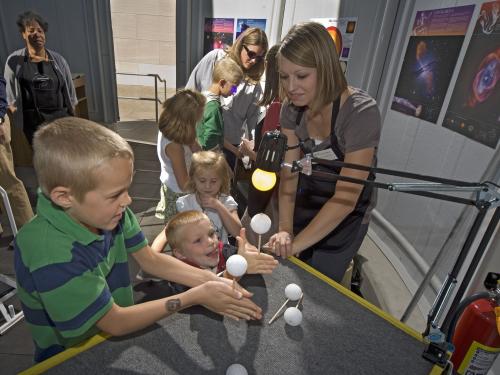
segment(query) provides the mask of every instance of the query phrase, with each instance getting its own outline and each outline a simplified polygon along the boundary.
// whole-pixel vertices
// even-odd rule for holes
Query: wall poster
[[[431,122],[436,123],[463,43],[464,37],[474,10],[474,5],[420,11],[416,13],[414,24],[405,55],[394,97],[392,102],[391,109]]]
[[[500,132],[500,1],[482,3],[474,30],[458,76],[456,84],[443,122],[443,126],[492,148],[497,148]]]
[[[266,25],[266,19],[246,19],[239,18],[236,22],[236,38],[244,31],[248,28],[251,27],[255,27],[265,31]]]
[[[203,50],[205,54],[214,49],[222,49],[232,45],[234,36],[234,18],[205,18],[204,31],[204,45]]]
[[[347,18],[334,19],[330,18],[315,18],[310,20],[316,22],[324,25],[334,41],[344,73],[346,72],[348,62],[353,43],[357,22],[357,17],[351,17]]]

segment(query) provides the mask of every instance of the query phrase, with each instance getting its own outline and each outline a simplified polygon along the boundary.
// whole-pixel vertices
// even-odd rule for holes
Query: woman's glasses
[[[243,47],[245,50],[247,54],[249,59],[251,60],[255,59],[257,63],[258,62],[261,61],[265,58],[263,57],[265,56],[259,55],[255,52],[249,49],[248,48],[246,45],[243,45]]]

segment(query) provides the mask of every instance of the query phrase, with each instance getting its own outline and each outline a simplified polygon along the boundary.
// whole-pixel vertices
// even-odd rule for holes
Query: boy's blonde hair
[[[189,171],[189,178],[186,190],[192,193],[196,193],[196,187],[194,178],[200,170],[215,169],[217,174],[221,180],[221,184],[220,193],[225,194],[229,194],[231,184],[232,172],[224,156],[221,152],[207,151],[201,151],[193,154]]]
[[[159,129],[162,134],[171,141],[184,145],[192,144],[196,138],[196,126],[202,117],[206,100],[204,96],[199,92],[188,89],[181,89],[163,103],[163,110],[159,119]]]
[[[184,240],[180,234],[181,229],[186,225],[189,224],[197,223],[203,220],[208,220],[210,223],[210,220],[206,214],[201,211],[191,210],[178,213],[170,219],[165,228],[165,233],[169,244],[172,249],[182,250],[182,244]]]
[[[255,27],[250,27],[240,34],[232,46],[226,51],[231,59],[237,62],[240,67],[242,66],[241,57],[241,53],[244,45],[247,46],[253,45],[260,46],[263,50],[264,56],[268,50],[268,43],[267,36],[263,30]],[[259,82],[264,71],[264,59],[259,60],[249,69],[244,71],[245,76],[254,82]]]
[[[64,117],[53,121],[45,126],[40,127],[34,136],[33,146],[34,150],[34,166],[41,189],[46,196],[50,196],[51,191],[58,186],[67,187],[79,202],[82,202],[86,193],[96,188],[99,182],[95,177],[95,169],[114,158],[122,158],[134,161],[133,151],[130,146],[121,136],[101,125],[84,119],[73,117]]]
[[[243,71],[239,65],[235,61],[230,58],[226,57],[216,62],[214,68],[212,78],[213,83],[217,83],[222,80],[225,80],[226,82],[238,84],[242,81],[244,75]]]
[[[283,57],[295,64],[300,66],[317,69],[317,86],[316,95],[309,107],[313,113],[317,112],[327,104],[336,100],[347,87],[347,83],[341,67],[334,41],[324,26],[315,22],[304,22],[293,26],[281,42],[278,54],[278,58]]]

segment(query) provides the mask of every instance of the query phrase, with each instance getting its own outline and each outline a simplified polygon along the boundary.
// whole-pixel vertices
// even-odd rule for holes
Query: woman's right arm
[[[184,149],[182,145],[174,142],[170,142],[165,148],[165,153],[167,157],[171,160],[172,166],[173,171],[178,185],[181,190],[184,191],[186,187],[188,180],[188,173],[186,163],[184,157]]]
[[[3,75],[6,82],[5,84],[6,96],[7,103],[9,111],[12,115],[16,111],[18,106],[16,102],[16,95],[15,93],[16,89],[15,78],[15,74],[13,68],[14,64],[13,61],[18,57],[16,56],[10,55],[7,60],[5,64],[4,75]]]
[[[200,92],[207,90],[212,79],[213,70],[215,62],[218,58],[218,50],[213,50],[205,55],[193,69],[187,82],[185,88],[196,90]]]
[[[292,173],[289,168],[282,168],[280,174],[279,197],[279,232],[284,231],[291,235],[293,234],[293,219],[298,179],[298,173]],[[287,146],[293,146],[297,145],[299,141],[294,130],[288,129],[282,129],[282,133],[287,136],[288,139]],[[299,160],[300,156],[299,148],[286,151],[284,161],[291,164],[294,161]]]

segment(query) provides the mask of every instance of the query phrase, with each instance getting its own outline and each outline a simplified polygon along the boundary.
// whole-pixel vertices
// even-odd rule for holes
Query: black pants
[[[352,237],[353,239],[348,245],[336,250],[317,248],[312,247],[300,253],[299,258],[328,277],[337,282],[341,282],[342,279],[351,261],[358,251],[367,232],[368,228],[368,224],[362,224],[358,229],[357,233]]]

